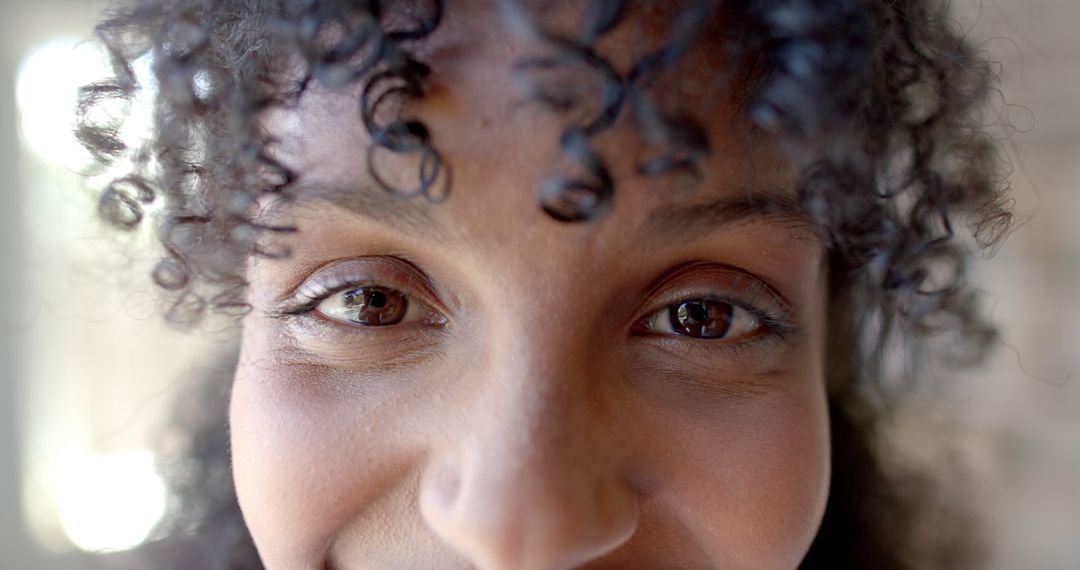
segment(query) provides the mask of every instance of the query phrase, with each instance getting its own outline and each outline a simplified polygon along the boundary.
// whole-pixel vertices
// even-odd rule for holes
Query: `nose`
[[[525,359],[522,350],[506,351],[515,358],[493,359],[476,371],[479,387],[461,415],[463,428],[452,432],[455,444],[432,459],[425,472],[420,492],[420,504],[424,519],[442,540],[481,570],[560,570],[574,568],[600,557],[624,544],[637,528],[638,509],[636,493],[620,472],[611,438],[606,435],[604,417],[590,402],[582,373],[567,372],[571,367],[557,365],[559,358]]]

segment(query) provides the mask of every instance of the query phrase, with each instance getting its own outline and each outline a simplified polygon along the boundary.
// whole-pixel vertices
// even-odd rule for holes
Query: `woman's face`
[[[365,158],[369,139],[356,113],[355,93],[310,90],[295,109],[274,111],[265,124],[280,141],[277,156],[300,173],[294,204],[273,206],[275,222],[295,225],[299,232],[275,238],[292,251],[285,260],[254,259],[249,266],[251,313],[246,319],[231,412],[236,485],[244,514],[264,562],[272,569],[453,569],[677,568],[792,569],[798,565],[818,529],[828,492],[829,442],[823,370],[825,276],[820,245],[795,203],[791,172],[737,120],[724,86],[706,81],[721,66],[704,47],[686,56],[687,68],[665,77],[662,91],[679,95],[682,107],[708,130],[712,149],[691,189],[673,176],[642,177],[632,171],[650,149],[628,117],[595,139],[616,180],[615,207],[600,221],[581,224],[556,223],[537,206],[536,188],[552,170],[564,118],[522,100],[512,84],[511,65],[538,46],[508,31],[494,9],[454,7],[422,52],[433,71],[430,93],[406,109],[429,126],[434,143],[453,170],[452,194],[444,204],[396,199],[371,183]],[[603,42],[619,70],[641,55],[650,33],[626,24]]]

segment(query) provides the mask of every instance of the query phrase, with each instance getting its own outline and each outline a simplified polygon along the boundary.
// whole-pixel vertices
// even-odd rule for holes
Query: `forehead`
[[[559,113],[525,99],[514,65],[524,59],[545,54],[545,44],[515,25],[516,17],[492,3],[471,1],[449,6],[443,23],[413,52],[433,69],[423,98],[402,101],[401,115],[422,121],[432,134],[432,141],[451,171],[449,200],[434,205],[421,198],[400,200],[373,183],[368,155],[371,139],[361,120],[358,101],[361,86],[332,91],[313,84],[295,107],[268,111],[263,122],[276,142],[272,152],[298,174],[294,195],[302,205],[335,206],[390,226],[443,230],[443,238],[497,240],[525,234],[541,237],[559,224],[544,214],[538,204],[538,191],[545,178],[568,172],[557,142],[566,128],[590,112],[590,98],[601,97],[587,69],[571,69],[555,77],[539,78],[575,89],[581,95],[575,109]],[[714,27],[688,53],[660,77],[649,93],[663,110],[691,118],[707,132],[711,149],[693,180],[684,173],[655,176],[638,175],[637,166],[660,151],[643,136],[641,127],[625,109],[612,127],[589,140],[604,159],[617,187],[613,210],[602,219],[570,230],[594,240],[625,240],[650,228],[677,226],[693,217],[668,215],[697,207],[723,219],[722,205],[745,210],[747,204],[773,204],[761,209],[787,230],[806,224],[794,198],[793,172],[765,138],[756,135],[739,113],[743,82],[734,79]],[[619,73],[626,73],[636,62],[671,39],[672,13],[659,6],[633,12],[595,47]],[[532,3],[521,10],[526,19],[558,33],[574,33],[583,19],[583,2]],[[376,156],[380,175],[414,186],[417,162],[382,154]]]

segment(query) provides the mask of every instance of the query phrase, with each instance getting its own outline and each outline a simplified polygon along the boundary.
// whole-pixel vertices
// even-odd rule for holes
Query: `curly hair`
[[[540,182],[538,204],[553,220],[582,224],[602,218],[616,198],[615,182],[591,140],[629,113],[653,152],[636,166],[641,177],[682,171],[693,178],[710,150],[708,135],[694,118],[659,105],[660,76],[705,36],[719,41],[733,68],[718,80],[737,85],[739,112],[760,133],[779,144],[798,172],[797,195],[812,217],[825,248],[830,270],[828,382],[834,453],[832,493],[821,530],[803,568],[958,568],[975,549],[952,536],[947,548],[935,549],[918,530],[930,496],[917,474],[884,469],[879,435],[891,401],[884,356],[899,350],[910,357],[932,348],[958,364],[979,363],[998,338],[966,280],[972,249],[992,250],[1013,228],[1008,186],[981,111],[996,78],[965,37],[933,0],[686,0],[675,16],[664,44],[621,71],[596,46],[623,19],[633,4],[623,0],[590,0],[579,31],[570,34],[549,29],[513,0],[503,1],[507,24],[544,41],[545,54],[519,61],[510,72],[523,97],[558,114],[580,108],[563,132],[558,147],[576,170]],[[265,248],[262,236],[296,229],[261,224],[251,208],[263,193],[287,199],[297,175],[272,156],[273,140],[258,126],[260,113],[293,104],[315,82],[331,88],[359,85],[358,114],[372,139],[366,160],[373,179],[388,193],[440,203],[453,192],[450,171],[424,123],[401,115],[398,100],[424,97],[429,70],[416,49],[442,22],[443,0],[129,0],[111,10],[96,31],[111,57],[115,77],[82,88],[76,134],[102,166],[123,171],[100,191],[99,212],[109,224],[126,231],[151,221],[164,252],[151,277],[170,296],[169,321],[190,326],[209,313],[244,314],[244,258],[286,256],[290,252]],[[201,415],[192,432],[197,470],[175,485],[187,502],[168,531],[190,537],[234,537],[199,567],[259,567],[227,480],[228,450],[223,410]],[[151,62],[156,89],[153,135],[137,145],[124,141],[121,119],[108,110],[131,101],[142,87],[135,67],[141,59]],[[418,165],[413,187],[394,187],[381,174],[379,157],[386,152],[409,157]],[[550,78],[563,69],[585,69],[600,85],[592,100]],[[948,334],[948,351],[933,340]]]

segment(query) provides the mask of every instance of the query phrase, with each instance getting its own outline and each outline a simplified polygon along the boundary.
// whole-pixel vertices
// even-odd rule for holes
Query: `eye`
[[[671,334],[701,339],[713,339],[736,338],[751,335],[762,327],[761,321],[746,309],[725,301],[706,299],[690,299],[673,304],[655,313],[646,319],[646,327],[652,332]]]
[[[363,286],[340,291],[329,296],[320,302],[316,308],[320,314],[332,320],[359,326],[387,326],[418,319],[422,313],[418,304],[412,303],[407,295],[396,289],[379,286]]]

